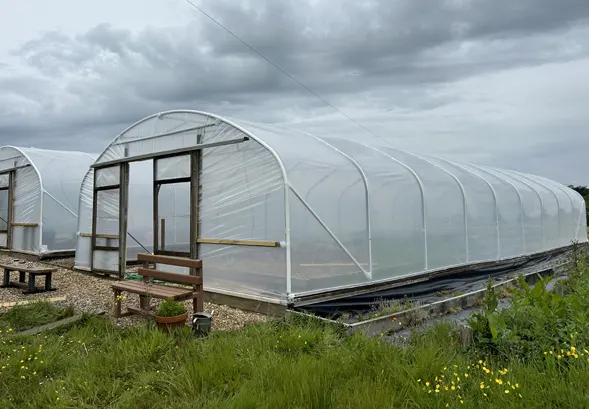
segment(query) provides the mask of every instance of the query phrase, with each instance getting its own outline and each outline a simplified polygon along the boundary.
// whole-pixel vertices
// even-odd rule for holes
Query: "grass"
[[[29,304],[17,305],[10,310],[0,314],[0,330],[4,330],[21,331],[69,317],[74,315],[74,310],[72,306],[63,307],[41,300]]]
[[[412,337],[406,346],[391,345],[378,338],[344,334],[340,328],[300,317],[254,325],[229,333],[214,333],[206,339],[195,340],[186,335],[169,336],[146,326],[129,329],[116,328],[107,318],[89,318],[70,328],[41,335],[0,340],[0,408],[361,408],[580,408],[589,406],[589,321],[589,269],[583,257],[578,262],[562,297],[540,290],[523,287],[513,293],[513,309],[499,313],[493,309],[493,292],[485,300],[475,328],[475,343],[468,347],[461,346],[454,328],[446,323]]]

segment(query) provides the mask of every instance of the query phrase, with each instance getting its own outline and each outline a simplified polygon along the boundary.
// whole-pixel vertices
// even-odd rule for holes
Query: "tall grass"
[[[5,331],[9,329],[13,331],[19,331],[56,321],[60,319],[69,317],[74,314],[74,310],[72,306],[57,306],[44,300],[40,300],[29,304],[16,305],[11,309],[6,312],[0,314],[0,329]]]
[[[502,344],[502,337],[489,335],[484,329],[476,332],[477,344],[468,348],[461,347],[451,325],[445,324],[415,335],[404,347],[391,345],[378,338],[370,339],[360,335],[347,336],[337,326],[325,326],[310,319],[297,318],[271,321],[228,333],[214,333],[206,339],[195,340],[183,335],[170,336],[147,327],[118,329],[108,319],[90,318],[66,330],[38,336],[2,340],[0,347],[0,408],[376,408],[583,408],[589,406],[589,352],[584,352],[584,336],[575,346],[568,342],[566,350],[559,336],[550,342],[553,326],[543,327],[538,320],[554,320],[553,314],[542,319],[528,303],[516,301],[512,315],[534,322],[525,326],[526,333],[514,328],[508,318],[500,333],[507,338],[510,331],[516,331],[522,342]],[[571,327],[555,325],[575,335],[587,324],[578,308],[585,310],[589,301],[577,300],[589,286],[586,267],[583,272],[575,275],[576,285],[569,286],[563,298],[569,307],[560,319],[571,319]],[[523,345],[534,344],[533,336],[538,334],[541,344],[525,355]],[[531,297],[524,288],[516,292],[522,300]]]

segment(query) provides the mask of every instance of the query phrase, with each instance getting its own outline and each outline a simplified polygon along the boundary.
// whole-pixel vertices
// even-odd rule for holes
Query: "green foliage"
[[[554,288],[561,289],[553,292],[547,288],[553,277],[540,278],[533,286],[529,284],[520,276],[518,285],[520,289],[512,294],[510,308],[497,311],[498,297],[494,290],[489,286],[480,311],[476,312],[469,317],[469,323],[473,329],[476,342],[476,348],[509,360],[516,359],[527,361],[533,361],[545,351],[565,349],[574,344],[578,348],[589,348],[589,284],[583,255],[571,269],[567,280]]]
[[[481,304],[481,310],[473,313],[467,320],[469,324],[473,329],[475,334],[478,338],[478,341],[482,343],[487,343],[496,340],[505,327],[505,323],[501,316],[497,310],[499,299],[495,289],[493,288],[491,279],[489,279],[484,297]]]
[[[461,347],[453,325],[445,323],[413,335],[406,346],[400,347],[360,334],[348,335],[341,324],[327,325],[312,317],[299,316],[248,326],[233,332],[213,332],[209,337],[196,339],[185,334],[165,334],[146,325],[125,329],[119,328],[108,318],[92,318],[62,330],[36,336],[0,339],[0,408],[12,409],[75,408],[143,409],[176,408],[444,408],[514,408],[533,409],[586,407],[589,392],[589,327],[589,277],[583,256],[579,255],[577,266],[585,269],[570,271],[567,287],[562,293],[549,291],[546,278],[532,286],[520,280],[518,289],[512,292],[512,308],[498,311],[499,296],[489,283],[481,311],[470,318],[477,338],[472,348]]]
[[[173,300],[171,297],[170,299],[164,300],[159,306],[156,313],[157,316],[165,317],[169,317],[181,315],[185,313],[186,311],[184,304]]]
[[[569,185],[568,187],[578,192],[584,199],[586,204],[587,216],[587,224],[589,227],[589,187],[585,186],[577,186]]]
[[[74,310],[72,306],[57,306],[46,301],[37,301],[29,304],[17,305],[6,312],[0,314],[0,330],[12,329],[14,331],[20,331],[52,322],[75,315]]]

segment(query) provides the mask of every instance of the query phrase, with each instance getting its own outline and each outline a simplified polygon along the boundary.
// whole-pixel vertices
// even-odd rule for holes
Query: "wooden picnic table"
[[[40,293],[48,291],[54,291],[57,289],[52,286],[52,273],[57,271],[58,269],[54,267],[27,267],[26,265],[10,264],[0,264],[0,268],[3,269],[3,273],[2,288],[13,287],[23,288],[23,294],[29,294]],[[45,276],[45,283],[44,287],[36,286],[36,278],[39,276]],[[10,281],[10,272],[19,272],[19,281]],[[26,279],[26,274],[28,274],[28,282]]]

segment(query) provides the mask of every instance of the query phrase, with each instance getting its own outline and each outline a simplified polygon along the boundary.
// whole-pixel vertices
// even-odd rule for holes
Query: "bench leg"
[[[140,305],[140,309],[145,310],[149,310],[149,300],[147,296],[145,295],[140,295],[139,297]]]
[[[35,278],[36,278],[35,274],[29,274],[28,285],[28,289],[22,292],[25,294],[33,294],[37,292],[35,282]]]
[[[193,313],[202,312],[204,311],[204,297],[200,294],[195,298],[193,298]]]
[[[10,270],[4,268],[3,277],[2,287],[9,287],[10,285]]]
[[[121,296],[121,291],[119,290],[114,290],[115,306],[115,318],[120,318],[122,315],[122,308],[120,296]]]
[[[52,274],[51,272],[45,275],[45,290],[47,291],[51,291],[52,289]]]
[[[24,283],[26,282],[25,277],[25,272],[19,272],[19,282]]]

